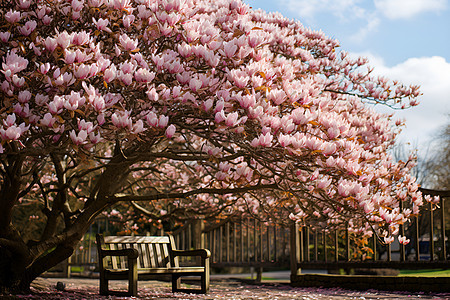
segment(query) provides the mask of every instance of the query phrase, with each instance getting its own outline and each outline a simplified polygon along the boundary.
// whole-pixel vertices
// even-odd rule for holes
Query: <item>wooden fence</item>
[[[211,266],[219,268],[230,267],[254,267],[261,272],[263,268],[276,267],[291,268],[291,276],[297,276],[302,268],[307,269],[347,270],[354,269],[370,268],[415,269],[450,268],[448,239],[446,230],[450,230],[450,226],[446,226],[446,216],[449,210],[445,202],[446,198],[450,198],[450,191],[439,192],[422,189],[424,193],[432,195],[441,195],[441,200],[438,210],[423,209],[420,217],[414,217],[411,223],[400,227],[400,233],[412,241],[407,246],[396,243],[389,245],[382,244],[374,235],[368,245],[372,250],[373,254],[365,257],[358,255],[346,229],[331,230],[327,229],[317,229],[307,226],[301,227],[295,224],[288,227],[266,223],[253,219],[235,219],[222,221],[218,223],[209,224],[201,220],[187,222],[183,227],[172,233],[175,237],[178,249],[206,248],[211,251]],[[108,221],[104,219],[98,221],[96,225],[88,232],[78,248],[65,266],[65,270],[70,270],[69,266],[92,272],[97,268],[97,254],[94,235],[98,232],[108,231]],[[66,277],[71,275],[66,272]],[[160,235],[165,234],[161,230]]]
[[[406,236],[411,242],[407,245],[403,245],[397,242],[387,245],[381,243],[374,233],[368,245],[372,252],[370,256],[357,255],[355,249],[349,237],[349,231],[345,228],[333,230],[323,229],[315,229],[305,226],[292,225],[290,247],[293,254],[291,258],[291,274],[295,276],[301,273],[301,268],[310,269],[317,269],[338,270],[390,268],[391,269],[450,269],[450,263],[448,253],[449,246],[446,231],[450,229],[447,224],[446,216],[448,209],[445,204],[445,199],[450,196],[450,191],[435,191],[422,189],[423,194],[438,195],[442,197],[436,209],[431,209],[431,204],[424,206],[420,216],[413,218],[411,224],[400,226],[400,234]]]
[[[206,224],[203,220],[198,220],[187,225],[174,233],[177,247],[186,249],[195,248],[208,248],[211,252],[211,267],[289,267],[289,262],[290,248],[289,244],[290,228],[281,226],[277,224],[270,224],[255,219],[245,218],[246,219],[229,220],[223,221],[215,225]]]

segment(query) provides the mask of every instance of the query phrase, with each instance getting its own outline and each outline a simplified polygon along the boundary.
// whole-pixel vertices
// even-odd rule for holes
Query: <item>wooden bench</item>
[[[170,276],[172,281],[172,292],[207,293],[209,290],[210,264],[209,259],[210,255],[210,251],[206,249],[190,250],[176,250],[174,239],[171,235],[167,236],[110,236],[104,237],[100,234],[97,234],[97,243],[100,278],[100,295],[107,295],[113,294],[118,295],[137,296],[137,280],[154,279],[159,276]],[[181,288],[181,276],[200,276],[200,289],[191,289]],[[109,291],[108,284],[108,280],[128,280],[128,292]],[[202,265],[198,267],[184,266],[179,266],[179,256],[190,256],[199,257]]]

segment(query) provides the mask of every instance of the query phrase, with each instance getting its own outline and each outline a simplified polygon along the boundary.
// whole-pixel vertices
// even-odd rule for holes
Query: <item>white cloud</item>
[[[369,18],[368,17],[368,22],[366,26],[365,27],[361,27],[357,32],[350,37],[350,39],[354,42],[359,43],[363,42],[366,37],[377,29],[380,23],[380,20],[374,13],[373,16]]]
[[[429,57],[411,58],[397,65],[390,67],[386,65],[383,59],[368,52],[365,53],[351,54],[357,56],[361,55],[369,58],[369,64],[374,67],[374,75],[382,75],[394,80],[398,80],[405,84],[420,84],[423,95],[420,98],[420,104],[416,107],[395,112],[396,118],[406,118],[406,126],[399,138],[402,142],[410,142],[418,145],[423,150],[427,147],[427,143],[433,140],[438,135],[440,130],[449,122],[450,112],[450,62],[447,62],[444,57],[435,56]],[[381,111],[388,112],[387,108]]]
[[[404,19],[411,18],[419,14],[426,12],[439,12],[446,9],[448,4],[448,0],[374,0],[375,6],[382,14],[391,19]]]
[[[314,23],[314,19],[317,14],[330,13],[343,21],[354,18],[364,18],[366,14],[365,9],[357,5],[360,0],[282,0],[281,3],[287,8],[292,11],[295,11],[300,18],[310,23]]]

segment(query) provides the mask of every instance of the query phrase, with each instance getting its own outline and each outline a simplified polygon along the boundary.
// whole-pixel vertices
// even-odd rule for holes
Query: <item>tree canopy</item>
[[[14,276],[0,279],[1,286],[25,285],[42,272],[70,255],[89,225],[100,212],[118,203],[132,203],[137,210],[151,203],[155,219],[169,213],[179,218],[247,211],[255,215],[268,213],[283,220],[321,224],[346,224],[355,234],[370,235],[373,227],[390,243],[398,232],[399,226],[418,210],[423,201],[414,178],[409,173],[413,160],[395,163],[387,151],[393,144],[402,124],[372,110],[367,103],[403,108],[417,105],[418,86],[406,86],[382,77],[373,77],[365,58],[354,58],[339,49],[339,42],[278,14],[253,10],[239,0],[62,0],[36,1],[16,0],[0,7],[0,55],[2,62],[0,73],[0,140],[0,253],[16,262]],[[36,200],[45,216],[45,227],[35,240],[24,241],[11,222],[15,207],[23,205]],[[9,265],[1,263],[2,275]]]

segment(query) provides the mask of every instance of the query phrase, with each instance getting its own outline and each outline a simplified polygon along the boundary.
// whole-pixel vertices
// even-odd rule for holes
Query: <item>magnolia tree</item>
[[[418,87],[402,85],[382,77],[373,77],[363,58],[352,59],[344,52],[337,52],[338,42],[279,15],[251,9],[238,0],[16,0],[0,4],[1,107],[0,144],[1,174],[0,208],[0,285],[3,291],[25,290],[35,277],[70,256],[83,235],[98,214],[119,203],[126,203],[159,219],[168,213],[179,218],[204,215],[231,214],[244,211],[256,215],[269,211],[273,216],[301,223],[344,225],[359,236],[370,235],[373,227],[386,242],[391,242],[401,224],[417,212],[423,200],[414,178],[408,174],[413,161],[394,163],[387,151],[392,145],[402,123],[370,110],[368,103],[404,108],[417,104]],[[30,222],[44,222],[40,235],[25,241],[12,222],[15,212],[32,201],[41,210],[30,216]]]

